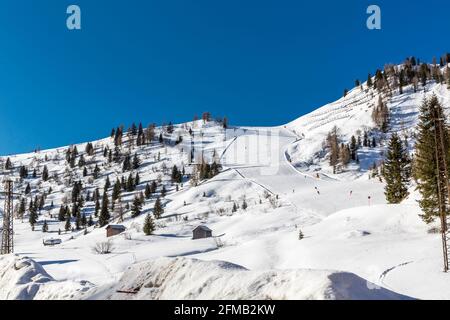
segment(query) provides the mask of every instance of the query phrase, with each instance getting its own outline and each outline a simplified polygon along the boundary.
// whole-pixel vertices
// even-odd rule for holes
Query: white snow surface
[[[59,300],[80,299],[94,286],[90,283],[85,281],[75,282],[77,281],[64,281],[62,282],[56,281],[44,270],[42,266],[31,259],[25,257],[21,258],[14,255],[8,255],[0,258],[0,272],[1,276],[0,281],[0,300],[29,300],[33,299],[40,300],[55,299]]]
[[[213,261],[207,262],[195,259],[183,258],[159,258],[147,262],[136,264],[128,268],[118,283],[111,288],[107,288],[102,292],[94,294],[92,298],[115,299],[220,299],[259,299],[277,300],[296,299],[331,300],[342,299],[348,300],[355,299],[409,299],[409,297],[403,296],[383,288],[378,287],[351,273],[313,270],[288,270],[250,271],[240,266],[222,261]]]

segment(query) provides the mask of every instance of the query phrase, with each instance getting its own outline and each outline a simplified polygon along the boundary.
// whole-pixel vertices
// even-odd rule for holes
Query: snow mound
[[[38,299],[36,300],[51,299],[62,300],[82,298],[93,286],[91,283],[84,281],[79,282],[71,281],[56,281],[44,270],[42,266],[31,259],[27,258],[20,258],[14,255],[10,255],[0,258],[0,300],[29,300]]]
[[[178,258],[160,258],[137,264],[128,268],[117,285],[106,289],[96,295],[96,298],[111,299],[192,299],[272,299],[276,300],[293,299],[409,299],[409,297],[398,294],[383,288],[379,288],[354,274],[345,272],[310,270],[284,270],[250,271],[238,265],[220,261],[204,261],[180,257]]]

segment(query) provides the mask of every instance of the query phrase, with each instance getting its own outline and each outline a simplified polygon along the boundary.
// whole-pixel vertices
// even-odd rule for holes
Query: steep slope
[[[425,97],[436,94],[448,112],[450,94],[446,84],[441,84],[430,80],[426,86],[415,91],[412,85],[405,86],[401,95],[398,89],[388,95],[373,88],[367,88],[367,83],[350,91],[347,96],[320,108],[287,124],[286,127],[298,136],[298,141],[289,146],[288,152],[293,165],[303,170],[329,176],[338,179],[354,179],[367,172],[374,163],[378,163],[383,159],[386,143],[391,133],[398,132],[402,137],[406,137],[412,152],[415,142],[413,136],[417,123],[420,105]],[[370,139],[375,138],[378,145],[374,147],[361,147],[358,151],[359,165],[352,164],[337,176],[333,174],[332,170],[326,158],[326,151],[324,151],[324,143],[328,134],[335,125],[338,129],[343,143],[349,143],[352,136],[362,136],[366,130]],[[389,126],[389,132],[383,133],[377,129],[372,117],[373,110],[377,105],[380,95],[386,103],[390,113]]]

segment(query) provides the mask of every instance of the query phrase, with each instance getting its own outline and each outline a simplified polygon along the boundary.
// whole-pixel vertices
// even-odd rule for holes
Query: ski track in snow
[[[379,278],[380,281],[383,285],[385,287],[392,290],[394,288],[392,288],[387,284],[386,283],[386,277],[388,274],[389,273],[394,270],[412,263],[415,261],[408,261],[410,262],[405,262],[392,267],[387,269],[383,271]]]

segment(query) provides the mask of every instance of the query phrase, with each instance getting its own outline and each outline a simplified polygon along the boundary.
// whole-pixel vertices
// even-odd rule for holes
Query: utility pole
[[[10,180],[6,180],[4,183],[4,191],[5,197],[3,217],[3,223],[2,238],[0,254],[3,255],[13,253],[14,249],[13,236],[13,182]]]
[[[447,205],[449,204],[450,196],[450,192],[448,176],[448,170],[444,137],[444,124],[445,118],[441,113],[440,108],[434,107],[434,125],[435,151],[437,166],[437,172],[438,197],[441,228],[442,246],[443,250],[444,268],[444,272],[448,272],[449,268],[448,246],[447,242],[448,238],[447,213]]]

